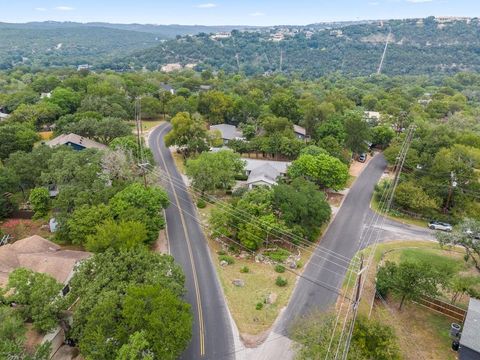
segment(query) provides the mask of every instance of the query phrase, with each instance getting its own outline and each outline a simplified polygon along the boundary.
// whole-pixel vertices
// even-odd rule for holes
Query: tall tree
[[[168,147],[174,145],[179,147],[183,152],[184,156],[187,157],[193,154],[197,154],[202,152],[208,150],[208,136],[205,123],[200,116],[192,116],[188,113],[184,112],[179,112],[171,121],[173,128],[165,137],[165,143]]]
[[[370,129],[367,122],[365,120],[362,112],[358,111],[350,111],[345,114],[346,146],[355,153],[358,154],[366,151],[368,148],[367,142],[371,139]]]

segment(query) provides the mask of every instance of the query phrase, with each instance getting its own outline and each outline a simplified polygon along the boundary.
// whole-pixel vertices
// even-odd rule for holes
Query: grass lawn
[[[445,360],[456,359],[455,353],[451,349],[451,341],[449,337],[450,325],[454,320],[414,303],[407,302],[402,311],[398,311],[399,301],[393,296],[389,296],[385,304],[378,299],[373,302],[372,317],[393,327],[397,335],[403,358],[409,360],[416,360],[420,358],[436,360]],[[375,252],[372,264],[368,272],[361,303],[359,309],[359,313],[368,316],[371,308],[374,292],[374,281],[377,267],[381,259],[394,261],[413,260],[428,262],[433,268],[453,271],[456,274],[478,274],[471,263],[466,263],[463,259],[464,251],[458,247],[451,250],[443,249],[435,242],[421,241],[398,241],[379,244]],[[352,290],[355,281],[344,280],[343,291]],[[465,300],[455,304],[464,308],[467,300],[465,296]],[[367,249],[363,250],[366,259],[371,249]],[[449,297],[444,295],[443,300],[449,301]]]
[[[159,119],[149,120],[142,120],[142,129],[144,132],[148,131],[154,127],[163,123],[164,122],[163,118],[157,118]],[[133,120],[128,122],[129,124],[132,128],[132,132],[135,132],[136,134],[135,120],[134,122]]]
[[[413,218],[406,216],[400,215],[394,215],[390,213],[389,212],[386,216],[391,219],[407,224],[414,225],[422,227],[427,227],[427,222],[426,220]],[[372,210],[376,212],[381,212],[383,216],[384,214],[380,210],[378,202],[375,198],[375,196],[373,196],[370,205]]]
[[[220,279],[230,311],[240,332],[244,335],[260,335],[270,328],[278,316],[281,309],[286,306],[296,283],[297,277],[293,272],[287,271],[280,273],[275,272],[273,264],[257,263],[251,255],[245,258],[235,257],[235,263],[221,267],[218,252],[223,249],[220,243],[210,239],[209,244],[213,261]],[[202,222],[206,224],[209,214],[215,205],[208,204],[206,208],[198,210]],[[314,244],[307,250],[302,250],[300,264],[306,264],[314,248]],[[287,280],[287,285],[283,287],[276,286],[275,281],[278,275]],[[246,284],[242,287],[237,287],[231,283],[236,279],[241,279]],[[269,304],[266,301],[271,294],[276,298],[275,303]],[[248,273],[241,273],[240,269],[246,266],[250,269]],[[262,309],[256,310],[257,303],[262,303]],[[301,272],[304,268],[299,268],[295,272]]]
[[[346,186],[346,188],[350,188],[352,186],[354,182],[357,178],[356,176],[350,175],[349,175]]]

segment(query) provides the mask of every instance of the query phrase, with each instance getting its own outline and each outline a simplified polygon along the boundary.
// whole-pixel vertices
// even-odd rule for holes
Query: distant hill
[[[389,41],[382,72],[390,75],[448,73],[467,70],[480,72],[480,23],[478,19],[428,17],[424,19],[388,20],[322,23],[299,26],[251,27],[243,26],[208,26],[160,25],[54,22],[37,22],[21,24],[0,23],[0,70],[23,64],[37,66],[72,66],[87,63],[99,69],[128,70],[146,68],[156,70],[167,64],[166,69],[173,69],[187,65],[202,69],[222,70],[230,73],[241,72],[248,75],[269,74],[278,72],[293,73],[312,78],[336,71],[353,75],[368,75],[376,72],[388,37]]]
[[[215,39],[205,35],[171,40],[151,49],[139,51],[124,59],[117,59],[117,65],[123,62],[153,69],[169,63],[196,64],[199,69],[208,68],[230,72],[242,71],[248,75],[276,72],[297,73],[305,77],[313,77],[336,71],[354,75],[368,75],[376,72],[383,52],[388,34],[391,33],[383,69],[385,74],[420,74],[447,73],[467,70],[480,71],[480,24],[478,19],[431,18],[364,22],[351,25],[337,24],[314,24],[301,27],[288,26],[242,32],[234,31],[231,37]]]

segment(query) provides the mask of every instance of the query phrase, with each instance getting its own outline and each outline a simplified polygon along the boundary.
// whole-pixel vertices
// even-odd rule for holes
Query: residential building
[[[36,272],[44,273],[50,275],[62,284],[67,285],[71,278],[76,264],[92,255],[88,252],[69,250],[62,250],[60,246],[52,242],[37,235],[29,237],[19,240],[11,244],[0,246],[0,287],[4,287],[8,282],[9,274],[18,268],[26,268]]]
[[[257,186],[268,186],[270,187],[277,184],[277,180],[281,175],[279,171],[269,163],[265,164],[253,169],[250,174],[247,180],[247,185],[249,189],[251,189]]]
[[[82,150],[88,148],[93,148],[103,150],[107,148],[107,146],[98,142],[92,140],[72,133],[68,134],[63,134],[45,143],[51,147],[62,145],[70,146],[75,150]]]
[[[237,129],[237,127],[233,125],[225,124],[220,124],[218,125],[214,125],[210,126],[210,130],[217,130],[221,133],[221,137],[225,146],[230,140],[239,139],[243,139],[243,135],[241,130]]]
[[[199,87],[201,91],[208,91],[212,89],[212,86],[210,85],[200,85],[200,87]]]
[[[480,360],[480,300],[472,298],[470,298],[469,306],[461,334],[459,350],[459,360]]]
[[[295,125],[294,123],[293,128],[294,132],[296,137],[299,139],[303,140],[306,139],[307,135],[306,133],[306,129],[298,125]]]
[[[88,64],[80,64],[82,65],[78,65],[77,70],[78,71],[84,70],[88,70],[92,67]]]
[[[175,95],[176,91],[173,87],[169,85],[164,83],[160,83],[160,87],[163,91],[171,93],[173,95]]]
[[[50,98],[52,94],[50,93],[52,92],[42,92],[40,96],[41,99],[48,98]]]
[[[245,167],[246,175],[248,175],[247,186],[251,189],[256,186],[264,185],[265,186],[271,186],[276,185],[278,179],[286,174],[288,166],[290,165],[290,162],[278,161],[274,161],[255,159],[243,158],[246,163]]]
[[[364,113],[367,120],[367,121],[372,122],[378,123],[381,119],[381,115],[379,112],[373,111],[365,111]]]
[[[0,121],[3,121],[7,119],[10,115],[2,112],[0,112]]]

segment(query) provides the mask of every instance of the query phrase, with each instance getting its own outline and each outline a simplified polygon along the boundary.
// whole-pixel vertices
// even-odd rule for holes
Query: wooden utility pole
[[[138,152],[139,162],[140,160],[139,166],[142,170],[143,179],[145,188],[149,187],[148,186],[146,176],[146,172],[145,165],[146,167],[146,162],[144,158],[143,145],[143,135],[141,119],[141,98],[137,96],[135,103],[135,119],[137,134]]]

